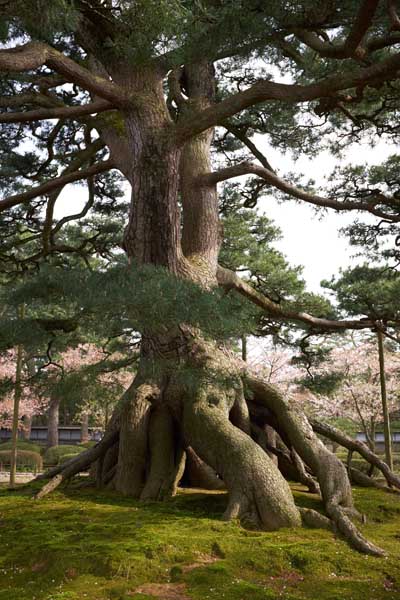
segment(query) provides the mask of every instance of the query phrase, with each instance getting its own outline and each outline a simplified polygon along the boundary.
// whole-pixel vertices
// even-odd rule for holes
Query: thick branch
[[[325,57],[341,59],[349,57],[363,58],[365,52],[360,45],[370,25],[380,0],[364,0],[361,5],[352,27],[345,41],[341,44],[333,44],[322,41],[318,35],[312,32],[304,30],[294,32],[298,38],[320,55]]]
[[[109,110],[113,107],[107,100],[99,100],[94,102],[77,106],[63,106],[51,108],[38,109],[24,112],[8,112],[0,114],[0,123],[20,123],[59,118],[75,118],[90,114],[99,113]]]
[[[400,208],[400,204],[398,200],[381,195],[375,197],[369,198],[365,201],[339,201],[332,198],[327,198],[308,192],[289,183],[270,170],[251,162],[244,162],[220,170],[216,172],[201,175],[198,179],[198,182],[203,185],[214,185],[219,182],[236,177],[248,174],[254,174],[262,178],[269,184],[289,195],[316,206],[324,207],[342,211],[347,210],[367,211],[381,218],[389,219],[393,222],[400,222],[400,216],[389,214],[376,207],[377,204],[386,204],[389,206],[393,202],[396,208]]]
[[[261,308],[265,310],[268,315],[279,320],[293,321],[304,324],[317,331],[343,331],[349,329],[374,329],[376,326],[374,322],[368,319],[352,320],[341,320],[339,321],[315,317],[307,313],[301,312],[297,312],[287,309],[272,301],[256,290],[232,271],[219,266],[217,272],[217,276],[218,284],[227,289],[233,289],[252,302]]]
[[[375,84],[395,78],[400,67],[400,53],[397,53],[378,63],[365,68],[358,68],[354,73],[331,76],[310,85],[284,84],[262,80],[253,85],[246,90],[233,95],[217,104],[203,110],[189,111],[187,116],[174,126],[176,140],[181,143],[209,128],[218,125],[223,125],[224,121],[230,117],[253,105],[271,100],[291,103],[306,102],[320,98],[334,96],[338,91],[350,88]]]
[[[57,108],[63,105],[61,101],[52,95],[48,95],[32,91],[13,95],[0,96],[0,107],[5,109],[16,108],[28,105],[35,105],[44,108]]]
[[[88,70],[50,46],[44,43],[38,42],[31,42],[25,45],[0,51],[0,71],[5,72],[20,72],[34,70],[46,65],[62,75],[69,81],[76,83],[92,93],[97,95],[118,107],[122,107],[129,104],[129,100],[122,88],[108,80],[93,74]]]
[[[58,177],[41,185],[24,192],[14,195],[0,201],[0,212],[38,197],[46,195],[53,191],[70,183],[80,180],[85,179],[112,169],[115,165],[113,160],[107,160],[102,162],[81,170]]]

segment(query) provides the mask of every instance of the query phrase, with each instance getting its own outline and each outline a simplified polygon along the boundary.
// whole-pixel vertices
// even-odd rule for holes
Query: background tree
[[[340,423],[341,418],[351,420],[357,429],[361,429],[365,434],[368,445],[375,452],[375,434],[378,424],[382,424],[383,414],[380,389],[380,376],[379,359],[375,343],[370,340],[355,340],[344,339],[331,348],[325,360],[321,362],[310,370],[311,374],[305,380],[305,384],[312,393],[305,399],[316,415],[323,415],[333,423]],[[391,411],[397,410],[399,406],[399,391],[400,364],[397,353],[388,351],[386,355],[386,374],[388,398],[388,404]]]
[[[384,423],[385,445],[386,460],[390,468],[393,468],[391,431],[386,379],[384,335],[398,343],[397,327],[393,326],[398,318],[400,308],[398,297],[400,282],[400,277],[397,271],[388,264],[381,266],[371,267],[364,264],[344,271],[336,281],[325,282],[325,286],[336,292],[340,308],[350,315],[364,315],[375,322],[377,352],[379,360],[381,399]]]

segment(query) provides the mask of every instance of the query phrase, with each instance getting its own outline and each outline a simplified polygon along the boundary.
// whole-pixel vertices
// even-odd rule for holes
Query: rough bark
[[[229,413],[235,398],[215,384],[199,386],[196,394],[192,396],[190,401],[186,401],[184,407],[183,422],[185,434],[198,455],[218,473],[225,483],[229,492],[229,503],[224,518],[238,518],[247,523],[270,530],[285,526],[295,526],[300,524],[301,520],[288,485],[277,468],[262,449],[248,435],[237,428],[229,421]]]
[[[126,396],[124,404],[121,410],[121,420],[118,462],[115,485],[116,489],[127,496],[140,497],[145,483],[147,461],[148,427],[151,405],[150,398],[159,395],[160,391],[155,385],[145,383],[137,385],[135,382]]]
[[[176,492],[176,483],[177,474],[180,469],[182,459],[183,451],[176,439],[178,434],[174,430],[174,424],[173,419],[168,407],[162,405],[154,409],[151,415],[148,431],[149,441],[149,450],[150,454],[149,459],[150,467],[146,483],[140,497],[143,500],[160,500],[169,496],[173,496]]]
[[[185,483],[191,487],[196,488],[212,490],[220,490],[225,489],[225,485],[222,479],[218,477],[217,473],[199,457],[191,447],[187,447],[186,450],[186,464]]]
[[[362,552],[374,555],[381,555],[385,552],[364,538],[350,520],[349,515],[355,516],[357,512],[353,505],[350,482],[344,465],[333,453],[329,451],[319,438],[315,435],[311,426],[304,414],[299,409],[295,402],[285,398],[272,386],[264,382],[254,379],[247,379],[247,384],[252,394],[253,401],[265,406],[274,414],[280,426],[286,433],[293,447],[302,459],[311,469],[318,481],[326,512],[335,524],[337,528],[350,542],[357,549]]]

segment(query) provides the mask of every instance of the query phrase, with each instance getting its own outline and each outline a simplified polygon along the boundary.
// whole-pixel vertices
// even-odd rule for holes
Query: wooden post
[[[385,374],[384,353],[383,336],[382,331],[378,329],[377,334],[379,357],[380,376],[381,394],[382,406],[383,410],[384,428],[385,450],[386,461],[390,469],[393,470],[392,446],[390,426],[390,420],[387,402],[387,398]]]
[[[10,466],[10,478],[9,483],[11,489],[15,488],[16,482],[17,451],[19,415],[19,408],[22,391],[21,381],[23,357],[23,349],[21,345],[17,345],[16,372],[14,391],[14,401],[13,412],[12,433],[11,455]],[[21,305],[18,310],[18,317],[23,320],[25,311],[24,305]]]

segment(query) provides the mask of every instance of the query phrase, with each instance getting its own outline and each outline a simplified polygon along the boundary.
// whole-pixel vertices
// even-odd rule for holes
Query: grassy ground
[[[219,519],[227,500],[225,495],[187,490],[168,502],[143,504],[114,494],[88,489],[80,490],[72,486],[41,501],[31,500],[32,490],[0,491],[0,600],[147,600],[158,598],[169,600],[270,600],[275,599],[298,600],[310,599],[327,600],[398,600],[400,596],[400,495],[358,489],[354,491],[357,507],[369,517],[363,531],[368,537],[388,551],[388,557],[381,559],[360,555],[327,531],[306,529],[287,529],[272,533],[246,531],[236,523],[224,523]],[[320,503],[298,486],[293,486],[298,504],[320,508]]]

